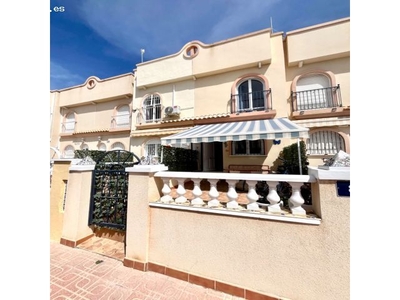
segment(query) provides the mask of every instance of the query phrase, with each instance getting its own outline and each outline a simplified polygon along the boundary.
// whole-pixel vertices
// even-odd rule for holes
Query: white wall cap
[[[72,166],[73,165],[74,165],[81,161],[83,159],[67,158],[63,158],[61,159],[51,159],[52,162],[61,162],[70,161]]]
[[[71,165],[69,169],[69,171],[87,171],[91,170],[90,171],[94,170],[96,165],[95,164],[91,165],[78,165],[74,164],[76,165]]]
[[[298,182],[314,182],[316,181],[314,177],[309,175],[296,175],[274,174],[260,174],[238,173],[219,173],[197,172],[180,172],[170,171],[168,172],[160,172],[154,175],[157,177],[173,178],[202,179],[215,179],[238,180],[242,180],[265,181],[275,181]]]
[[[316,167],[308,166],[308,171],[309,175],[311,175],[320,180],[350,180],[350,167],[329,167],[329,170],[319,169]]]
[[[168,169],[168,167],[163,164],[158,164],[160,165],[135,165],[132,167],[125,168],[125,171],[128,172],[135,172],[137,173],[150,172],[148,173],[153,172],[167,171]]]

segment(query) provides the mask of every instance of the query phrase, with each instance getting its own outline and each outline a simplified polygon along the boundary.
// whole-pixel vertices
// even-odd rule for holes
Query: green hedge
[[[163,159],[162,163],[167,166],[169,171],[188,171],[186,172],[198,171],[198,158],[199,154],[197,150],[194,150],[181,148],[162,146],[163,155]],[[158,154],[161,158],[161,146]]]

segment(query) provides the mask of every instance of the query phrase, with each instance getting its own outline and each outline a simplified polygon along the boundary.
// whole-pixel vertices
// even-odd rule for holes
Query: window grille
[[[74,158],[74,150],[75,150],[73,146],[71,145],[69,145],[65,147],[64,152],[64,158]]]
[[[125,146],[120,142],[117,142],[113,144],[111,148],[113,149],[111,150],[125,150]]]
[[[334,155],[341,150],[343,151],[345,150],[344,143],[344,139],[337,132],[329,131],[319,131],[311,134],[306,144],[307,152],[308,155]]]
[[[130,109],[128,105],[123,105],[118,109],[117,114],[115,117],[116,121],[116,127],[129,127],[130,125],[129,119],[130,115]]]

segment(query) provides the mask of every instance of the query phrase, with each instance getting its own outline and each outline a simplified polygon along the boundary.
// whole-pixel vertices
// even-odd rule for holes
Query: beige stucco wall
[[[336,198],[335,182],[322,182],[320,188],[322,219],[321,225],[309,225],[212,215],[190,212],[152,208],[149,247],[149,261],[155,263],[203,277],[217,280],[263,293],[293,299],[332,299],[342,300],[349,299],[349,218],[350,198]]]
[[[289,66],[297,65],[300,61],[309,62],[318,61],[342,57],[346,57],[350,55],[350,18],[339,20],[314,26],[293,31],[287,33],[288,61]]]
[[[89,77],[84,84],[66,89],[63,89],[60,95],[60,107],[66,106],[69,107],[80,105],[84,103],[89,103],[92,101],[106,101],[110,99],[121,98],[126,96],[131,97],[132,95],[134,78],[132,73],[128,73],[102,80],[94,76]],[[93,88],[89,88],[88,83],[92,80],[96,83]]]
[[[95,166],[88,166],[82,165],[80,170],[70,170],[68,178],[68,188],[64,216],[62,234],[62,239],[70,241],[76,242],[89,236],[94,233],[88,225],[88,220],[90,205],[90,201],[92,177],[92,171]]]
[[[181,50],[175,54],[154,60],[142,63],[137,65],[136,78],[136,84],[137,88],[141,89],[168,83],[174,82],[201,77],[212,74],[220,73],[235,69],[242,69],[251,66],[256,66],[260,62],[265,65],[271,61],[271,47],[269,41],[270,30],[268,29],[208,45],[198,41],[192,41],[183,46]],[[198,47],[198,53],[194,58],[189,58],[185,56],[186,49],[193,45]]]
[[[59,136],[61,128],[61,122],[62,122],[60,113],[59,104],[59,92],[57,91],[51,91],[50,94],[50,147],[52,147],[56,149],[59,149]],[[50,159],[55,159],[60,158],[55,151],[50,148]]]
[[[51,181],[50,196],[50,239],[55,241],[59,241],[61,237],[63,222],[64,214],[63,207],[65,187],[65,183],[68,179],[70,163],[69,159],[64,161],[55,161],[53,167],[53,173]]]

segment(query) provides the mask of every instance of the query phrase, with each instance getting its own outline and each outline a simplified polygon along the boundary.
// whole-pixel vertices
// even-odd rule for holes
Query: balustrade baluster
[[[226,203],[227,208],[239,208],[239,205],[237,201],[238,195],[235,189],[235,185],[237,182],[237,180],[226,180],[229,186],[229,188],[227,194],[228,200],[227,205]]]
[[[257,181],[249,180],[248,179],[247,183],[249,187],[249,192],[248,190],[247,198],[249,201],[249,203],[247,205],[247,209],[250,210],[260,210],[260,208],[257,202],[255,202],[259,200],[259,196],[256,192],[255,190],[255,186],[257,183]]]
[[[304,183],[295,182],[291,182],[292,190],[292,194],[290,198],[289,199],[289,208],[290,208],[293,215],[301,215],[305,216],[306,215],[306,211],[302,208],[302,204],[304,204],[304,200],[302,196],[301,197],[300,189],[303,184]]]
[[[269,192],[267,196],[267,200],[271,203],[268,206],[268,212],[276,213],[280,213],[281,211],[280,201],[280,197],[277,192],[276,187],[277,182],[269,182],[271,181],[267,182],[269,188]]]
[[[194,196],[194,197],[191,202],[192,205],[197,206],[202,206],[204,203],[203,199],[201,198],[202,192],[200,188],[200,183],[201,179],[193,179],[194,185],[194,187],[192,192]]]
[[[170,196],[171,190],[171,188],[169,186],[169,180],[168,178],[164,178],[162,179],[164,184],[162,189],[162,193],[165,195],[160,198],[162,199],[160,199],[162,203],[169,203],[173,202],[173,199],[171,195]]]
[[[220,201],[217,199],[219,195],[219,192],[218,192],[216,187],[217,183],[220,180],[216,179],[208,179],[208,180],[210,183],[210,189],[209,193],[208,193],[211,199],[211,200],[208,201],[208,207],[217,207],[220,205]]]
[[[183,195],[186,193],[186,189],[184,187],[184,179],[177,179],[178,183],[178,187],[176,191],[179,196],[175,199],[175,203],[182,204],[187,202],[187,198]]]

